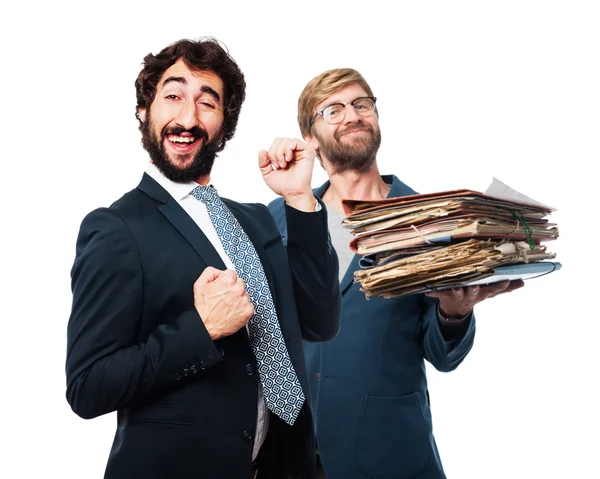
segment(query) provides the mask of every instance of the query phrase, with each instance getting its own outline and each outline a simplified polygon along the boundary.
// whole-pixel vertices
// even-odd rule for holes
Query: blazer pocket
[[[169,403],[153,403],[146,406],[129,410],[127,416],[126,422],[130,424],[140,424],[144,423],[151,424],[162,424],[184,426],[191,426],[191,421],[190,416],[183,410],[181,404]]]
[[[374,479],[410,479],[420,472],[428,463],[431,453],[431,420],[423,415],[423,400],[417,392],[405,396],[395,397],[387,397],[365,396],[359,425],[357,445],[357,458],[359,466],[365,474]]]
[[[269,241],[266,242],[263,247],[266,250],[275,245],[282,242],[282,236],[278,235]]]

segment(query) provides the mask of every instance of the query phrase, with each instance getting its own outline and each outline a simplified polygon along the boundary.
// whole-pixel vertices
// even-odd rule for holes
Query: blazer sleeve
[[[133,404],[180,384],[191,366],[199,372],[223,361],[194,307],[158,326],[145,338],[140,337],[144,295],[142,265],[136,242],[127,223],[112,209],[100,209],[91,213],[83,220],[77,241],[76,258],[71,272],[72,280],[73,302],[67,330],[66,376],[67,382],[66,396],[74,412],[84,418],[92,418]]]
[[[295,300],[298,312],[303,339],[310,341],[326,341],[332,339],[339,332],[341,309],[341,297],[339,285],[339,267],[337,255],[332,245],[327,225],[327,211],[322,201],[320,211],[307,213],[288,206],[281,198],[279,203],[270,209],[286,245],[292,277]]]
[[[467,320],[469,324],[462,337],[458,337],[448,341],[444,337],[439,323],[438,312],[438,300],[423,295],[424,304],[423,327],[423,343],[424,357],[438,370],[442,372],[450,372],[457,368],[467,355],[471,349],[473,345],[475,333],[475,318],[473,314]]]

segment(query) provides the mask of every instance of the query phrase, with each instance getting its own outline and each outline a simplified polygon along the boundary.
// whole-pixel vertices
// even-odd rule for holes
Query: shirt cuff
[[[438,319],[443,323],[460,323],[468,319],[472,313],[472,312],[469,313],[461,317],[446,317],[442,314],[438,302],[437,311]]]

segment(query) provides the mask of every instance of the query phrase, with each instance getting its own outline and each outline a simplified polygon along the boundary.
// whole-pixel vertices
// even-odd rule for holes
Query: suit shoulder
[[[286,223],[285,204],[283,197],[278,197],[269,203],[268,208],[276,223],[280,229]]]
[[[254,218],[259,221],[266,219],[272,221],[272,217],[267,206],[261,203],[243,203],[232,200],[228,198],[222,198],[228,207],[231,209],[250,217]]]
[[[135,219],[143,217],[142,211],[148,202],[149,198],[137,189],[133,189],[125,194],[120,198],[115,201],[108,207],[100,207],[93,210],[86,215],[82,221],[82,225],[98,223],[102,223],[106,224],[108,222],[126,224]]]
[[[126,193],[120,198],[111,204],[110,209],[125,215],[139,212],[139,208],[147,206],[149,202],[154,201],[137,188]]]

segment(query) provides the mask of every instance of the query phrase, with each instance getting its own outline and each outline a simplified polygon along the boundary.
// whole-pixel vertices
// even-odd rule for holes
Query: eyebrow
[[[336,101],[335,101],[317,110],[317,111],[321,111],[324,110],[324,109],[334,105],[345,105],[343,104],[345,103],[340,100]],[[367,96],[359,96],[350,101],[346,102],[346,104],[350,104],[359,99],[364,98],[371,98]]]
[[[188,84],[187,80],[183,77],[172,76],[167,78],[163,82],[162,87],[164,88],[168,83],[175,82],[180,83],[184,85]],[[220,95],[212,88],[203,84],[200,89],[201,92],[206,93],[214,97],[217,102],[220,102]]]
[[[322,111],[327,108],[334,105],[338,105],[344,104],[340,101],[335,101],[330,103],[318,109],[317,112],[320,111]]]

